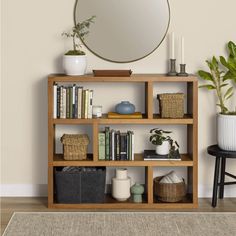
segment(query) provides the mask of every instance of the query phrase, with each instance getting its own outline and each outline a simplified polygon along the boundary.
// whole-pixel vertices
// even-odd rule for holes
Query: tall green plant
[[[217,106],[219,106],[222,114],[231,114],[226,106],[226,102],[232,97],[234,93],[234,89],[233,86],[226,80],[232,80],[236,83],[236,48],[235,44],[231,41],[228,43],[229,55],[227,61],[222,55],[220,58],[220,62],[214,55],[211,60],[207,60],[206,62],[209,68],[209,72],[201,70],[198,71],[198,75],[204,80],[208,82],[207,84],[199,86],[199,88],[206,88],[206,89],[215,91],[217,96],[218,100]],[[222,69],[222,64],[226,69],[226,70]]]
[[[90,34],[89,33],[89,28],[92,22],[93,24],[94,22],[95,16],[92,16],[92,17],[80,23],[78,23],[68,32],[63,32],[62,35],[68,38],[72,38],[73,46],[73,50],[68,51],[65,55],[85,55],[85,52],[82,51],[82,44],[77,42],[77,40],[81,39],[84,40],[86,35]]]

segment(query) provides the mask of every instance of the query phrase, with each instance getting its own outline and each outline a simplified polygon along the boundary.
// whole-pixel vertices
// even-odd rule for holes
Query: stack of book
[[[134,160],[134,135],[133,131],[128,131],[125,133],[111,129],[111,131],[109,127],[105,127],[105,131],[103,132],[99,132],[99,160],[112,160],[119,161],[130,160]]]
[[[64,85],[59,86],[58,84],[54,84],[53,88],[54,102],[54,111],[53,115],[54,119],[60,118],[63,119],[81,119],[79,118],[85,119],[92,118],[92,114],[93,94],[93,90],[85,89],[83,89],[83,87],[75,85],[63,86]]]

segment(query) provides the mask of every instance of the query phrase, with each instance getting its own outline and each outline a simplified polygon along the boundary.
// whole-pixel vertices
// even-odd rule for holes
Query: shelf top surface
[[[48,81],[57,82],[109,82],[159,82],[194,82],[198,80],[196,76],[194,75],[190,75],[186,77],[174,76],[168,76],[164,74],[134,74],[129,77],[96,77],[91,74],[79,76],[70,76],[63,74],[52,74],[48,76]]]

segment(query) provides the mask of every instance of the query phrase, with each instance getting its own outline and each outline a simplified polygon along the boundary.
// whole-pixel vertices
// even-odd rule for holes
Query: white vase
[[[170,146],[169,142],[167,141],[165,141],[161,144],[163,145],[157,145],[156,148],[156,154],[161,155],[167,155],[169,154]]]
[[[236,151],[236,115],[226,115],[218,114],[217,121],[217,138],[218,146],[223,150],[232,151]]]
[[[86,71],[87,63],[86,59],[86,55],[64,55],[63,58],[63,67],[66,75],[73,75],[71,76],[78,75],[84,75]]]
[[[127,176],[127,169],[125,168],[120,168],[116,169],[116,177],[112,178],[112,194],[113,198],[114,198],[119,201],[125,201],[130,197],[130,193],[131,181],[130,177]]]

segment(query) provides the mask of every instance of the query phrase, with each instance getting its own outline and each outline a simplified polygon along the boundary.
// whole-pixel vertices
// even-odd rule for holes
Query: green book
[[[105,158],[106,160],[110,160],[110,129],[109,127],[105,127]]]
[[[72,119],[73,117],[73,87],[69,87],[69,118]]]
[[[67,86],[66,91],[66,118],[69,119],[70,118],[69,113],[69,89]]]
[[[99,148],[98,146],[99,150],[99,160],[105,160],[105,134],[104,132],[100,132],[99,135],[98,140]]]

